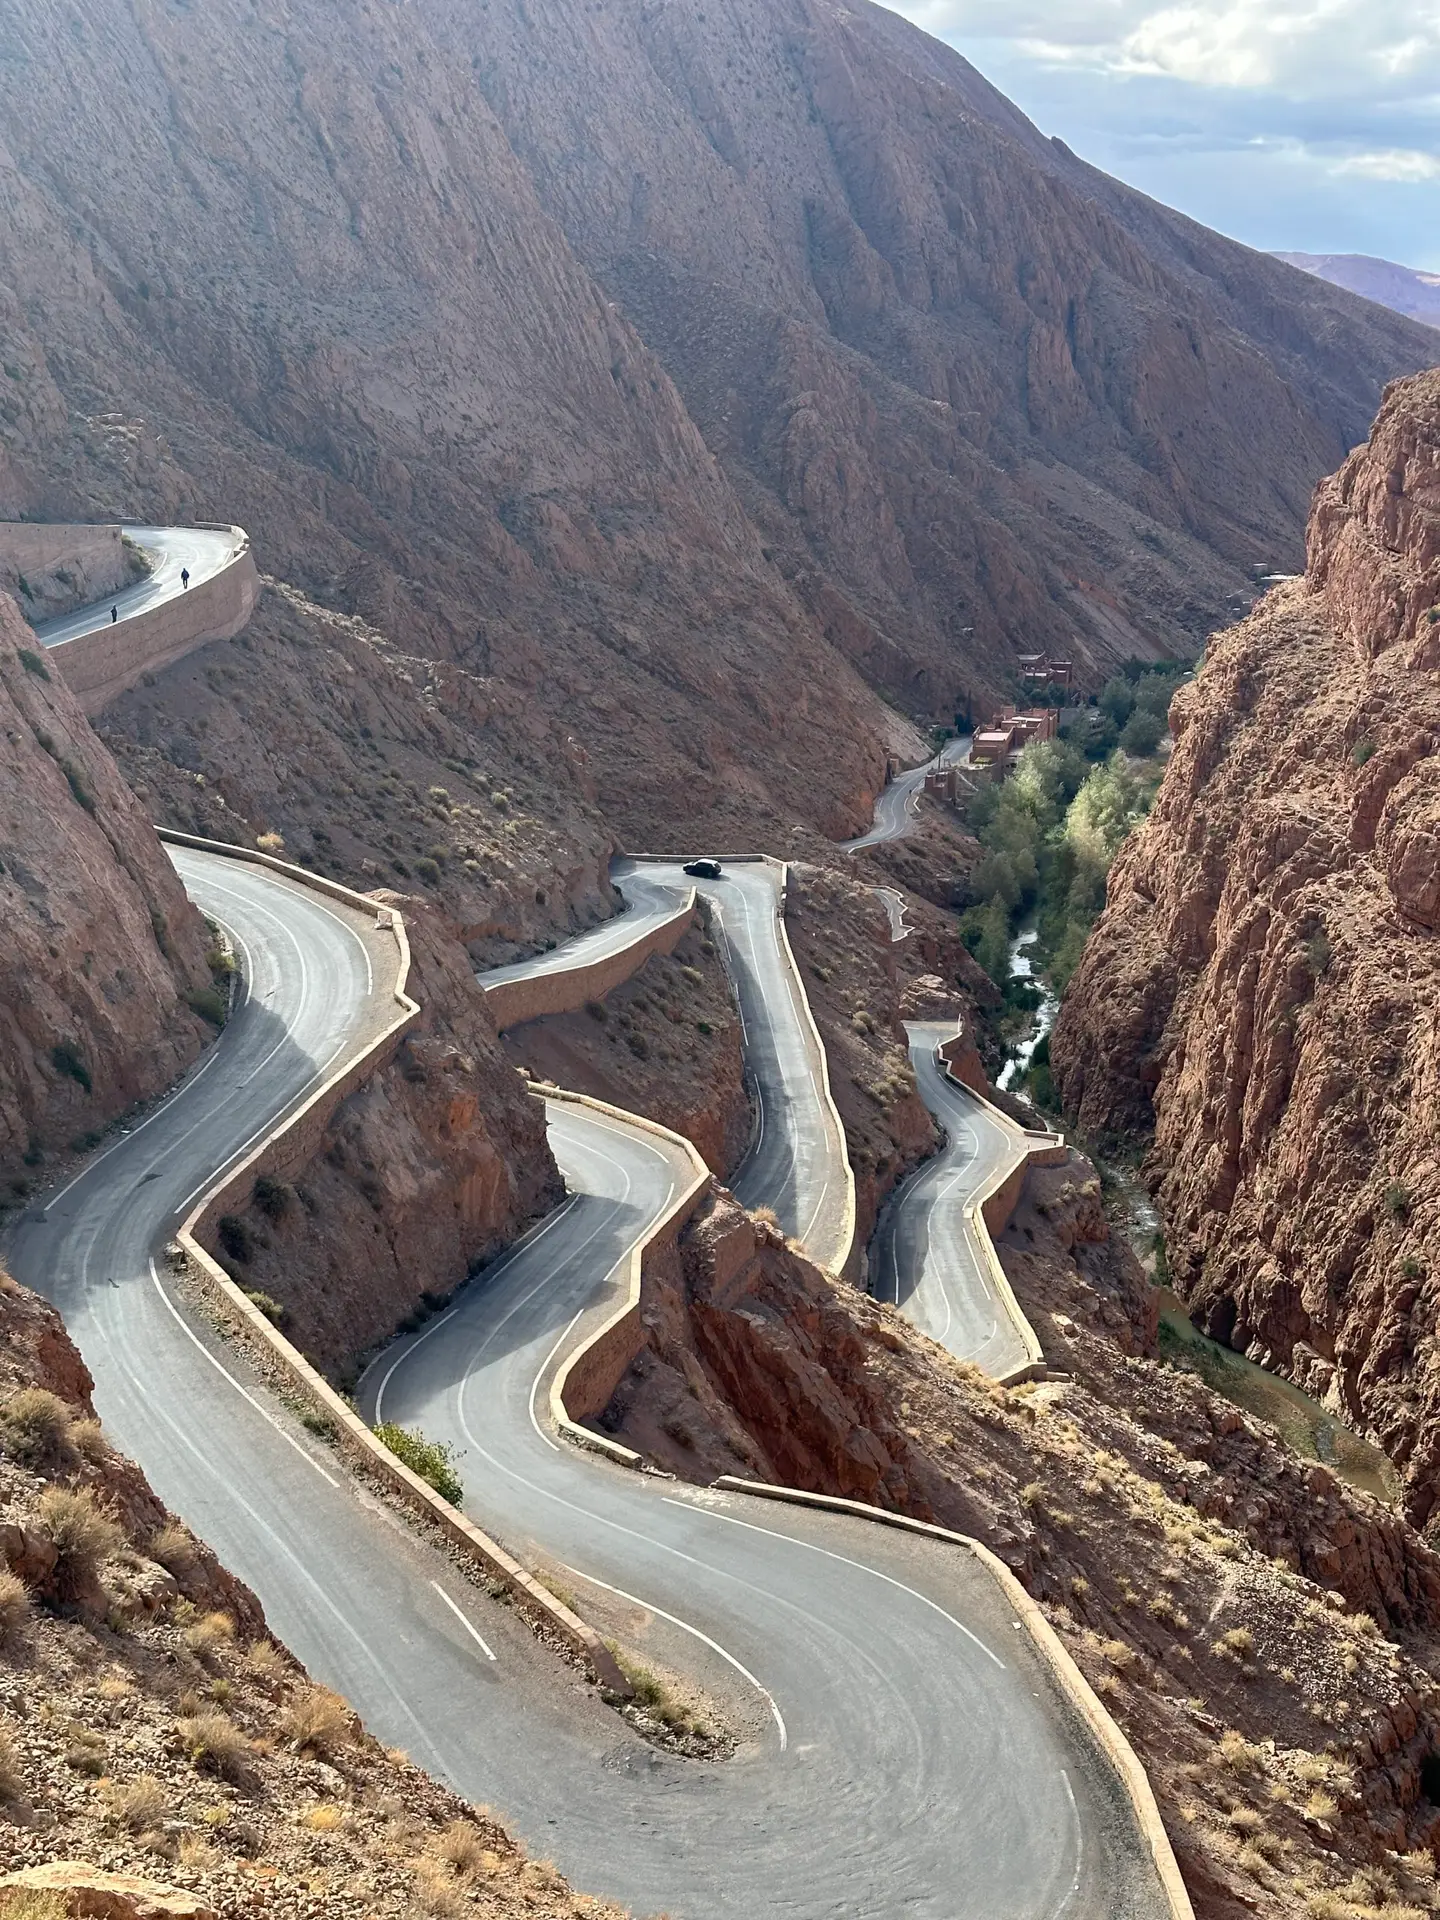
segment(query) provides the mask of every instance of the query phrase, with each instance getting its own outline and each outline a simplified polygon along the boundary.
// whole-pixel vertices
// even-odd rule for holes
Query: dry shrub
[[[345,1823],[346,1816],[343,1808],[331,1803],[319,1803],[307,1811],[303,1817],[305,1826],[315,1832],[328,1832],[340,1829]]]
[[[112,1784],[106,1795],[106,1804],[111,1815],[118,1823],[134,1833],[141,1833],[159,1826],[169,1814],[169,1805],[164,1785],[154,1775],[142,1774],[129,1781]]]
[[[99,1419],[88,1418],[74,1423],[70,1428],[69,1441],[76,1453],[91,1463],[98,1463],[107,1457],[110,1450]]]
[[[24,1388],[13,1395],[0,1409],[0,1446],[20,1463],[33,1468],[58,1465],[71,1457],[70,1438],[73,1416],[71,1405],[48,1389]]]
[[[66,1895],[59,1890],[21,1887],[8,1889],[0,1893],[0,1913],[4,1920],[68,1920],[69,1904]]]
[[[233,1619],[225,1612],[215,1611],[207,1614],[184,1630],[183,1638],[188,1648],[200,1658],[208,1659],[222,1647],[230,1645],[234,1639],[235,1629]]]
[[[1338,1804],[1333,1797],[1322,1789],[1317,1788],[1308,1797],[1305,1803],[1304,1810],[1306,1817],[1327,1824],[1334,1819],[1338,1812]]]
[[[463,1911],[464,1899],[446,1865],[427,1855],[422,1855],[414,1866],[416,1904],[424,1913],[435,1916],[435,1920],[449,1920]]]
[[[1248,1741],[1235,1729],[1227,1729],[1221,1736],[1216,1749],[1217,1756],[1224,1764],[1235,1772],[1244,1773],[1252,1772],[1258,1769],[1263,1759],[1262,1749]]]
[[[1253,1653],[1255,1645],[1254,1634],[1248,1629],[1239,1626],[1223,1633],[1213,1644],[1212,1651],[1218,1657],[1239,1661],[1247,1658]]]
[[[0,1572],[0,1648],[12,1648],[19,1642],[29,1617],[32,1601],[29,1588],[15,1575],[7,1570]]]
[[[198,1557],[194,1540],[184,1527],[175,1523],[168,1523],[151,1538],[148,1548],[149,1557],[180,1581],[195,1569]]]
[[[446,1826],[430,1843],[428,1852],[463,1878],[469,1879],[481,1869],[487,1851],[480,1830],[468,1820],[457,1819]]]
[[[248,1774],[252,1751],[248,1737],[230,1720],[220,1713],[199,1713],[176,1720],[177,1732],[192,1763],[234,1781],[243,1780]]]
[[[284,1736],[297,1752],[309,1751],[325,1755],[352,1738],[352,1715],[347,1703],[324,1687],[312,1687],[289,1708],[282,1722]]]
[[[62,1598],[76,1599],[93,1578],[99,1565],[118,1548],[124,1537],[120,1526],[98,1506],[90,1489],[50,1488],[43,1493],[38,1505],[38,1518],[57,1552],[56,1587]]]
[[[209,1840],[198,1834],[189,1834],[182,1837],[179,1845],[178,1856],[180,1867],[193,1871],[204,1872],[218,1864],[223,1857],[220,1852]]]

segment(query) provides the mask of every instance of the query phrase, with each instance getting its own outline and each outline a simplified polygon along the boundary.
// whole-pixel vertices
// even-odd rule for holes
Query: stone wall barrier
[[[94,718],[112,701],[139,682],[146,672],[156,672],[206,643],[231,637],[247,626],[260,594],[260,579],[244,529],[216,529],[233,533],[236,549],[225,567],[181,593],[119,621],[50,647],[47,652],[89,718]]]

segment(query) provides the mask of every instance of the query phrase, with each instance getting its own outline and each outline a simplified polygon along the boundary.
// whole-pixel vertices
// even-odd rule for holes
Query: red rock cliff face
[[[1200,680],[1176,701],[1177,747],[1153,815],[1116,863],[1106,909],[1068,994],[1051,1047],[1064,1101],[1092,1129],[1155,1129],[1154,1161],[1175,1283],[1209,1331],[1296,1378],[1375,1432],[1404,1472],[1413,1515],[1429,1517],[1440,1491],[1440,646],[1440,372],[1392,387],[1369,441],[1316,496],[1307,578],[1272,594],[1253,618],[1213,642]]]
[[[241,1285],[270,1294],[286,1308],[286,1331],[316,1365],[340,1376],[422,1302],[444,1295],[563,1197],[564,1187],[547,1143],[543,1108],[504,1058],[488,1008],[462,948],[440,919],[416,901],[383,894],[403,908],[412,949],[410,991],[423,1010],[392,1063],[339,1108],[324,1147],[292,1188],[266,1191],[243,1214],[251,1249],[245,1259],[226,1258]]]
[[[204,1026],[185,1003],[185,994],[209,984],[204,923],[190,905],[144,813],[9,600],[0,598],[0,920],[0,1176],[27,1178],[24,1155],[59,1149],[167,1086],[198,1053]]]

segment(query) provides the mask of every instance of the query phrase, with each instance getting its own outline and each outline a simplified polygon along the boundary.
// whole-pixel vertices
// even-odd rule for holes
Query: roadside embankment
[[[0,1171],[17,1200],[76,1142],[80,1151],[125,1109],[162,1091],[199,1053],[207,1024],[189,1002],[212,1008],[207,932],[156,842],[146,817],[81,712],[73,693],[43,655],[9,599],[0,595],[0,729],[7,742],[0,764],[0,911],[5,930],[0,945]]]

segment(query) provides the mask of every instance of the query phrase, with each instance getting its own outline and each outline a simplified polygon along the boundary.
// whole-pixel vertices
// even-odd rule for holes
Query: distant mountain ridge
[[[1333,254],[1319,255],[1296,252],[1278,252],[1274,257],[1337,286],[1360,295],[1415,320],[1440,329],[1440,275],[1414,269],[1376,257],[1357,254]]]

